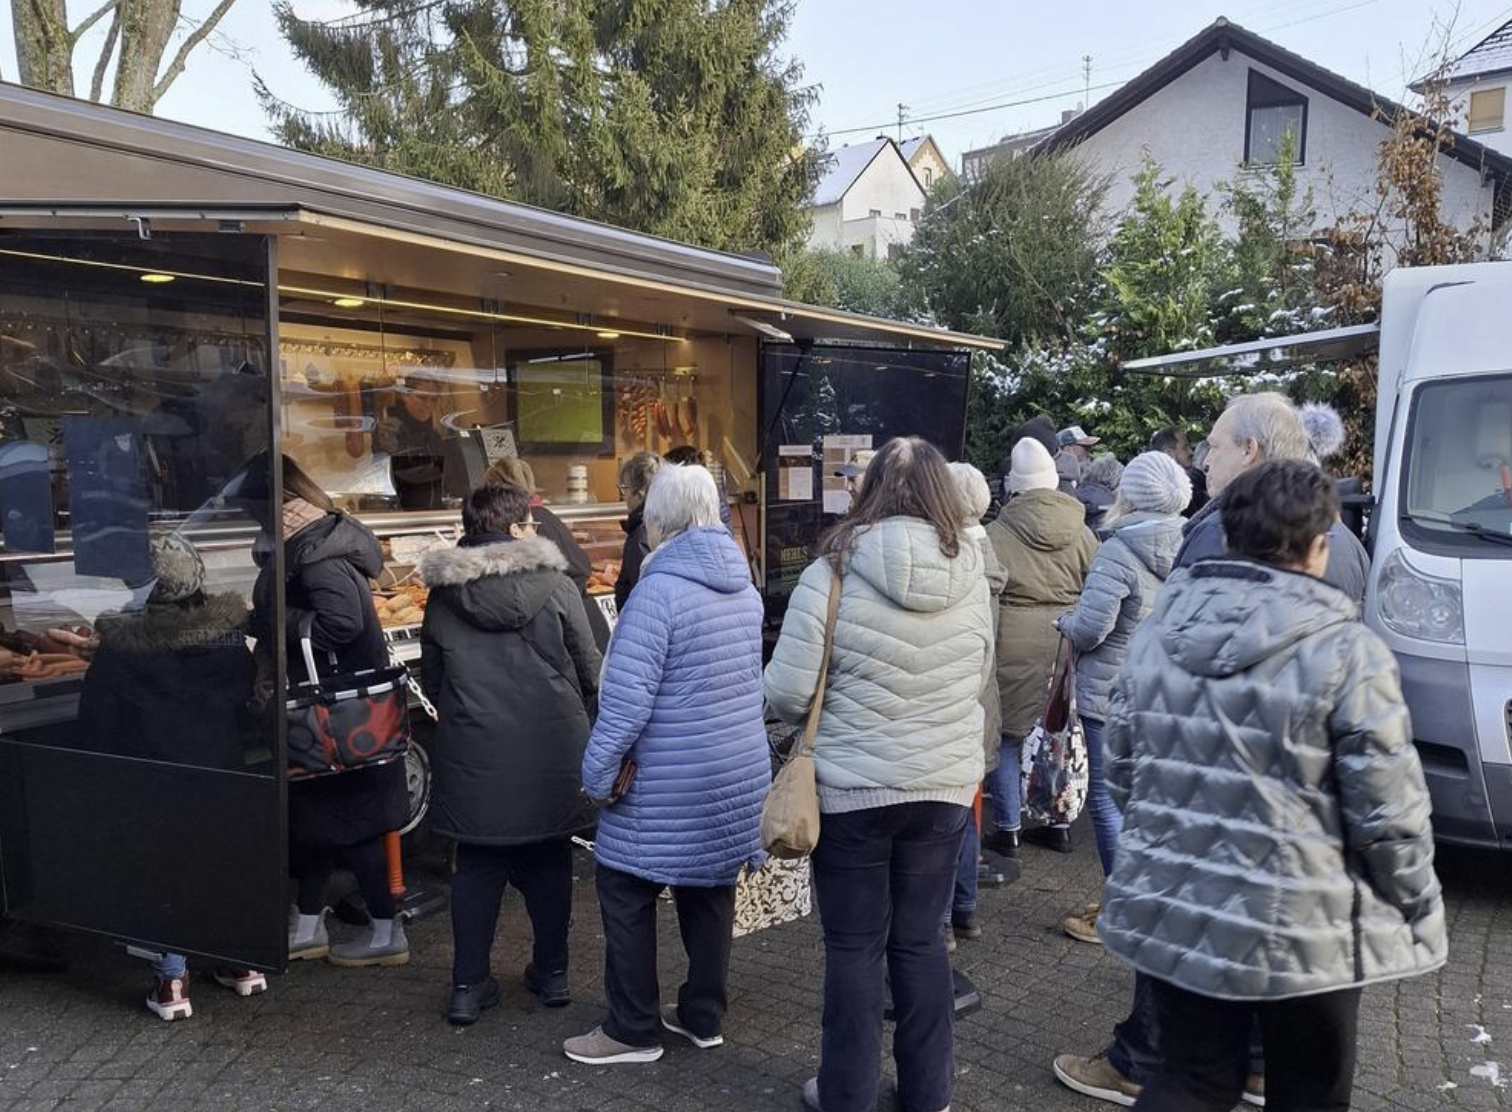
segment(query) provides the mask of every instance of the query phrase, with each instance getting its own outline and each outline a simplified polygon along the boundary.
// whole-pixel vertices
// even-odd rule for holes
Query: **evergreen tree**
[[[888,260],[866,258],[838,250],[813,250],[794,253],[783,261],[784,294],[792,299],[868,315],[896,319],[910,319],[898,269]]]
[[[911,245],[899,262],[905,288],[916,313],[932,315],[948,327],[992,335],[1013,344],[1058,336],[1069,340],[1076,335],[1084,308],[1082,300],[1095,279],[1107,181],[1073,158],[1012,158],[992,164],[979,182],[968,184],[953,176],[935,185]]]
[[[342,108],[335,116],[303,113],[258,86],[279,137],[291,145],[614,224],[721,249],[779,253],[796,247],[808,229],[803,205],[812,188],[817,158],[799,152],[814,92],[801,84],[802,68],[777,56],[791,17],[791,0],[387,0],[358,0],[367,13],[360,19],[323,24],[298,20],[286,1],[275,12],[295,53],[331,88]]]

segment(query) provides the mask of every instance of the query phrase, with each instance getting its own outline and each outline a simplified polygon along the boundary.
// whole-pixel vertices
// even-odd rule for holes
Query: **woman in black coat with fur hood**
[[[487,485],[474,491],[463,508],[464,538],[456,549],[433,550],[422,559],[419,571],[430,592],[422,633],[422,683],[435,702],[439,721],[433,751],[432,828],[459,843],[451,898],[455,954],[449,1020],[466,1025],[499,999],[499,985],[490,974],[489,959],[503,890],[511,883],[523,894],[534,932],[533,962],[525,969],[525,985],[550,1007],[568,1004],[567,945],[571,906],[571,836],[593,824],[593,808],[581,790],[579,773],[602,661],[577,590],[566,576],[567,560],[551,541],[538,537],[529,494],[518,487]]]

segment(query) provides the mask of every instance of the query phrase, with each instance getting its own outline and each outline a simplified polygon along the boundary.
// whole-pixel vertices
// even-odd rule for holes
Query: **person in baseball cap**
[[[1088,435],[1080,425],[1073,425],[1059,431],[1057,435],[1057,443],[1061,451],[1069,453],[1084,467],[1091,459],[1090,447],[1100,443],[1100,438]]]

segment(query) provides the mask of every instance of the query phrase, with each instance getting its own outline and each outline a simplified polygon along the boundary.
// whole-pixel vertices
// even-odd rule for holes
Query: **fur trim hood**
[[[146,654],[160,654],[188,650],[227,647],[243,647],[250,614],[242,598],[231,593],[207,596],[202,606],[150,603],[141,611],[100,618],[97,629],[102,642],[122,651]]]
[[[430,606],[447,606],[462,619],[477,628],[494,631],[519,630],[533,621],[559,587],[577,594],[565,577],[568,561],[554,543],[544,538],[529,538],[470,548],[435,549],[422,556],[418,569],[422,581],[433,590]]]
[[[567,561],[556,545],[548,539],[538,537],[476,547],[436,548],[424,554],[418,566],[419,576],[427,587],[458,586],[490,576],[501,576],[543,568],[563,572],[567,570]]]

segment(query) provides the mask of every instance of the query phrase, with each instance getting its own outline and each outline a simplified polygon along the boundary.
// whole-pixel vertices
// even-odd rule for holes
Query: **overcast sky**
[[[1499,0],[1234,0],[1225,3],[1104,1],[1053,4],[1016,0],[800,0],[786,51],[804,63],[807,81],[821,88],[813,123],[830,134],[832,146],[871,139],[881,128],[895,135],[898,102],[908,106],[904,135],[928,131],[956,166],[961,152],[1013,132],[1050,124],[1087,97],[1098,100],[1222,15],[1388,97],[1401,98],[1451,24],[1452,46],[1462,51],[1512,16],[1512,4]],[[291,58],[271,20],[269,0],[240,0],[224,22],[216,50],[201,49],[158,107],[164,117],[266,139],[266,119],[252,91],[253,69],[286,101],[315,110],[334,106],[322,87]],[[16,77],[9,4],[0,0],[0,78]],[[296,11],[309,18],[336,18],[356,10],[349,0],[296,0]],[[213,7],[213,0],[184,0],[185,14],[198,17]],[[95,0],[68,0],[75,22],[96,6]],[[87,93],[91,62],[81,51],[79,85]],[[1085,76],[1083,56],[1090,56],[1090,78]]]

